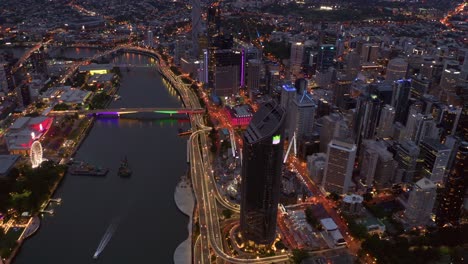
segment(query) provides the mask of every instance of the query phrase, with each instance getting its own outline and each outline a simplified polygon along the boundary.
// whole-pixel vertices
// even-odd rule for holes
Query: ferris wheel
[[[36,168],[37,167],[42,163],[43,159],[43,151],[41,143],[38,141],[34,141],[30,149],[30,158],[32,166],[32,168]]]

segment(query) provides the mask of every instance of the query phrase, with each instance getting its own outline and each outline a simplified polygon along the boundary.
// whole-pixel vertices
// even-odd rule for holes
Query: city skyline
[[[94,260],[104,263],[305,263],[462,263],[466,254],[468,219],[467,138],[468,124],[468,48],[466,36],[467,1],[305,0],[301,1],[243,0],[191,0],[163,1],[94,0],[20,1],[7,0],[0,2],[0,263],[86,263]]]

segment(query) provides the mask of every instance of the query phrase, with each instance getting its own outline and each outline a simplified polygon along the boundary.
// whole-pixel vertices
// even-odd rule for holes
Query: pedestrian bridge
[[[200,108],[195,109],[183,108],[162,108],[158,107],[152,108],[144,108],[140,107],[138,108],[114,108],[104,109],[82,110],[69,110],[55,111],[53,110],[48,114],[53,115],[68,115],[78,113],[76,114],[89,115],[93,115],[97,116],[102,115],[114,115],[118,116],[127,114],[146,113],[153,113],[173,115],[174,114],[199,114],[204,112],[204,109]]]

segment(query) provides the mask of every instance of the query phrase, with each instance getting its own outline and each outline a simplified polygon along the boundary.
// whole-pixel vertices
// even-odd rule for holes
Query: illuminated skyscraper
[[[468,142],[464,141],[460,143],[453,166],[449,174],[439,205],[436,216],[436,223],[441,226],[442,226],[448,223],[457,224],[460,217],[466,185],[466,178],[468,174]]]
[[[264,103],[254,115],[248,127],[243,136],[244,147],[243,148],[241,208],[240,229],[243,237],[258,244],[269,244],[274,241],[276,230],[277,209],[279,200],[281,179],[281,169],[283,156],[285,111],[280,105],[272,101]]]

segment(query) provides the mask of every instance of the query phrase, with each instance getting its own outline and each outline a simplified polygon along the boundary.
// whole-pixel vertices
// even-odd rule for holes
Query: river
[[[107,263],[112,264],[127,263],[173,263],[173,253],[176,247],[188,237],[187,228],[188,218],[179,211],[173,200],[175,187],[181,176],[186,173],[186,138],[177,137],[178,129],[183,125],[174,120],[146,120],[98,119],[77,153],[75,159],[87,161],[111,169],[106,177],[66,176],[54,197],[62,197],[62,204],[54,207],[55,215],[43,217],[41,227],[38,233],[24,243],[14,263],[19,264],[41,263],[60,264]],[[111,103],[111,107],[181,107],[182,103],[172,90],[163,85],[160,74],[153,68],[133,67],[128,70],[123,67],[119,93],[123,99]],[[116,223],[110,240],[97,261],[93,261],[92,257],[107,229],[112,223]],[[138,55],[124,54],[114,59],[120,64],[150,63],[151,59]],[[129,178],[120,178],[116,172],[121,160],[126,156],[134,174]]]

